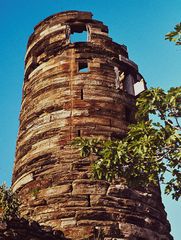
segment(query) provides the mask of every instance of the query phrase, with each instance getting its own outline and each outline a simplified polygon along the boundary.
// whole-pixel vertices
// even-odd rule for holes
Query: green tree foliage
[[[174,88],[171,88],[166,94],[161,88],[153,88],[142,93],[137,102],[138,111],[136,115],[137,123],[130,125],[128,133],[124,139],[115,141],[111,140],[86,139],[78,138],[73,142],[80,147],[82,157],[88,157],[91,153],[97,156],[97,160],[93,163],[93,174],[95,178],[101,179],[105,179],[109,181],[123,177],[126,179],[128,184],[134,186],[148,186],[150,183],[157,184],[159,179],[165,186],[165,193],[167,194],[171,193],[173,198],[177,200],[179,199],[181,192],[181,176],[180,172],[181,164],[181,138],[180,133],[181,127],[179,123],[179,119],[181,115],[181,87]],[[152,120],[148,120],[148,115],[152,115]],[[166,178],[165,173],[169,173]]]
[[[175,42],[176,45],[181,45],[181,23],[179,23],[174,27],[174,31],[172,31],[167,34],[166,33],[165,39],[170,41]]]
[[[0,186],[0,207],[2,210],[2,217],[4,221],[9,220],[14,217],[18,217],[19,215],[19,206],[20,204],[16,194],[12,192],[11,188],[7,188],[6,184],[4,184]]]
[[[88,139],[78,138],[72,143],[80,147],[82,157],[87,157],[91,154],[96,155],[97,159],[93,164],[93,177],[110,181],[124,177],[128,185],[135,186],[139,186],[140,185],[146,187],[150,184],[158,184],[158,180],[165,185],[165,194],[171,194],[174,199],[178,200],[181,195],[181,126],[179,122],[181,115],[181,87],[171,88],[166,94],[162,88],[152,88],[142,93],[137,100],[137,105],[136,124],[129,125],[129,130],[126,137],[121,140],[110,140]],[[176,45],[181,45],[181,22],[175,26],[175,30],[167,34],[165,38],[176,43]]]

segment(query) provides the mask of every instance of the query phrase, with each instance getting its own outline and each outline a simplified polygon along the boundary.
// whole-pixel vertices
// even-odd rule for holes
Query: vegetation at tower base
[[[127,136],[120,140],[108,140],[88,139],[78,138],[73,141],[73,144],[78,145],[81,150],[81,157],[87,157],[92,153],[96,155],[97,159],[93,165],[93,177],[100,179],[105,179],[109,181],[122,177],[124,177],[128,185],[135,186],[144,186],[146,187],[151,184],[157,185],[159,179],[165,186],[165,194],[172,194],[173,199],[179,200],[181,193],[181,126],[179,122],[181,115],[181,87],[170,88],[170,89],[166,94],[162,88],[152,88],[143,92],[137,100],[137,110],[136,117],[137,123],[129,126],[129,130]],[[181,45],[181,22],[175,26],[175,30],[165,35],[165,39],[176,43],[176,45]],[[152,116],[152,120],[148,120],[150,115]]]
[[[7,221],[5,220],[9,220],[13,218],[19,217],[19,207],[20,203],[16,194],[12,192],[11,188],[8,188],[5,183],[0,186],[0,208],[2,211],[2,220]]]

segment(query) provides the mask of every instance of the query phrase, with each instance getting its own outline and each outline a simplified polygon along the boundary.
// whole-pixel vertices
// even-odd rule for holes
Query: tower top
[[[93,15],[91,12],[83,11],[72,10],[70,11],[66,11],[57,13],[50,16],[46,18],[39,23],[34,27],[35,30],[42,27],[43,26],[48,25],[50,20],[56,19],[57,21],[61,23],[62,22],[69,22],[77,20],[91,20]]]

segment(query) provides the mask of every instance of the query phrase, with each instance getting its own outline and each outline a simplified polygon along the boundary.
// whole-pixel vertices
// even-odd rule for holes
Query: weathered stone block
[[[91,206],[103,206],[107,207],[105,206],[109,207],[120,208],[124,205],[122,204],[120,204],[120,199],[115,197],[109,196],[95,195],[91,195],[90,198],[90,202]]]
[[[70,184],[64,184],[66,185],[61,185],[54,187],[47,188],[45,189],[41,189],[39,193],[39,197],[44,197],[48,198],[54,196],[58,196],[63,194],[70,193],[72,190],[72,185]]]
[[[32,181],[33,181],[33,174],[31,173],[25,173],[25,174],[20,177],[22,178],[20,178],[14,183],[12,188],[14,192],[25,185],[26,184]]]
[[[82,227],[78,226],[80,227],[76,227],[66,228],[64,230],[65,236],[69,237],[70,235],[71,239],[76,239],[80,240],[91,239],[93,240],[94,238],[94,227],[86,226]]]
[[[76,218],[78,220],[83,220],[85,219],[90,220],[94,220],[101,221],[99,220],[106,221],[115,221],[120,220],[122,216],[121,215],[119,212],[111,211],[107,212],[109,211],[104,211],[104,209],[102,209],[102,211],[97,209],[97,211],[93,210],[88,210],[88,208],[85,212],[85,210],[81,210],[77,211]]]
[[[69,227],[70,228],[76,225],[77,222],[75,218],[64,218],[59,220],[61,220],[61,228],[64,228]]]
[[[39,206],[46,205],[46,200],[44,199],[39,199],[41,200],[36,199],[36,196],[35,199],[28,201],[28,203],[30,207],[34,207]]]
[[[101,195],[105,195],[107,191],[109,184],[108,182],[104,181],[91,181],[87,179],[82,179],[84,180],[77,180],[73,181],[73,185],[72,183],[73,189],[72,194],[75,195],[82,195],[86,194],[97,195],[97,194]]]
[[[48,199],[47,202],[48,205],[53,204],[58,204],[59,207],[88,207],[89,205],[89,200],[88,196],[84,195],[78,196],[80,195],[75,195],[75,196],[71,194],[67,194],[63,195],[59,197],[53,197]]]

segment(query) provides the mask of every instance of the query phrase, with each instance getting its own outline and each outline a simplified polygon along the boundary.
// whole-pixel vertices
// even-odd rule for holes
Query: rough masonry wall
[[[135,99],[133,85],[142,78],[138,71],[137,65],[129,60],[127,51],[125,46],[115,43],[108,35],[108,28],[101,22],[92,19],[92,13],[71,11],[54,15],[46,19],[36,26],[27,46],[22,105],[20,116],[20,125],[17,143],[16,159],[13,176],[13,189],[18,192],[22,202],[21,210],[22,216],[29,216],[41,224],[51,226],[64,232],[66,236],[72,239],[94,239],[100,236],[104,239],[153,239],[163,240],[172,239],[169,233],[170,229],[161,200],[159,189],[139,190],[128,189],[121,181],[111,184],[105,181],[90,180],[92,159],[80,159],[78,151],[70,146],[70,142],[77,136],[85,137],[116,138],[123,137],[127,130],[127,125],[134,121]],[[71,35],[76,32],[80,33],[87,30],[88,40],[84,42],[71,43]],[[125,78],[121,77],[124,72]]]
[[[51,227],[41,226],[36,222],[34,221],[28,221],[27,219],[14,217],[8,220],[3,220],[3,208],[2,210],[0,206],[0,240],[69,240],[64,237],[64,236],[63,232],[53,230]]]
[[[23,219],[13,219],[6,222],[2,222],[0,219],[0,240],[69,240],[64,237],[64,236],[62,232],[53,230],[49,227],[41,227],[38,223],[34,221],[32,222],[28,222],[27,220]]]

